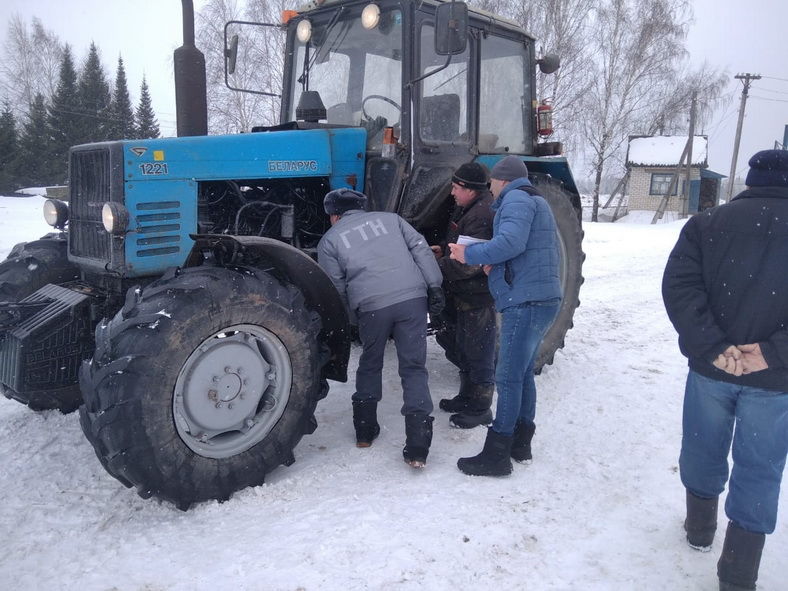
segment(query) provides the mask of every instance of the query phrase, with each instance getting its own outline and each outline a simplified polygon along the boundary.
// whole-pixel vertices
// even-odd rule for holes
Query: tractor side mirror
[[[436,9],[435,22],[435,51],[437,55],[456,55],[465,51],[467,44],[468,20],[468,7],[463,1],[440,4]]]
[[[226,43],[225,51],[226,65],[227,73],[231,75],[235,73],[239,38],[237,34],[234,34],[230,40],[229,47]]]
[[[537,60],[537,64],[538,64],[541,72],[545,74],[551,74],[555,72],[560,66],[560,57],[555,54],[545,54],[541,59]]]

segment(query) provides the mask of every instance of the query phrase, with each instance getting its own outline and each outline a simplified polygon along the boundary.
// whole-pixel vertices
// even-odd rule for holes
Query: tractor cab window
[[[529,48],[518,42],[491,35],[482,39],[481,46],[479,140],[479,150],[483,153],[505,153],[510,152],[520,154],[528,153],[532,142],[531,113],[532,92],[527,71],[530,61]]]
[[[469,142],[468,133],[468,70],[469,50],[467,46],[464,53],[453,56],[447,67],[420,81],[419,133],[422,141],[429,143],[444,142]],[[421,28],[420,76],[442,68],[446,62],[446,56],[440,56],[435,53],[435,35],[433,25],[425,24]]]
[[[402,89],[402,16],[399,10],[382,11],[375,27],[368,29],[362,25],[360,15],[346,8],[338,8],[342,13],[329,13],[313,19],[311,37],[306,43],[295,40],[295,58],[293,62],[293,75],[292,102],[289,106],[289,119],[294,121],[299,98],[304,90],[318,91],[326,110],[326,121],[331,124],[366,127],[368,133],[367,148],[371,150],[381,150],[383,129],[388,126],[395,127],[395,135],[400,136]]]

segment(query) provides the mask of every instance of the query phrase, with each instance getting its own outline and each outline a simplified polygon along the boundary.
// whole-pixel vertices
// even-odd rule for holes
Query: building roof
[[[677,166],[687,141],[687,136],[650,136],[646,137],[630,137],[627,164],[631,165],[662,166]],[[693,141],[692,165],[707,167],[707,137],[695,135]]]

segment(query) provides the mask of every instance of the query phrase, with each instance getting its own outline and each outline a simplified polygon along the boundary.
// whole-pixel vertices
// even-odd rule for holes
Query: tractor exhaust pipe
[[[205,57],[195,44],[194,9],[192,0],[182,0],[183,28],[183,45],[174,51],[174,74],[176,98],[177,133],[178,137],[189,136],[207,135],[207,94]]]

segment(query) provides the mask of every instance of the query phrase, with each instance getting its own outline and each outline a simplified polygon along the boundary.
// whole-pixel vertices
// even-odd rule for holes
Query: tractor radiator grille
[[[106,261],[110,260],[112,244],[111,236],[104,229],[101,217],[102,207],[107,201],[122,200],[113,195],[113,184],[118,182],[117,175],[122,173],[122,166],[117,173],[113,170],[110,144],[88,149],[73,149],[71,153],[70,166],[69,238],[71,255],[76,257]]]

